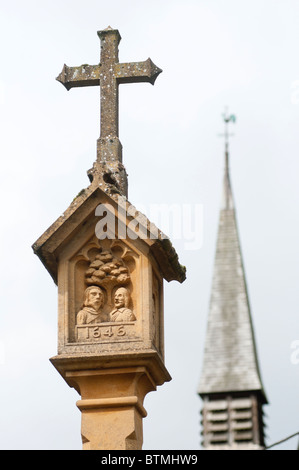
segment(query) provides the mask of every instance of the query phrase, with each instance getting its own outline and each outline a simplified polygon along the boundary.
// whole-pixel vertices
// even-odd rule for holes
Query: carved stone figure
[[[135,321],[136,318],[133,312],[128,308],[130,300],[130,295],[128,289],[122,287],[117,289],[114,295],[114,304],[115,308],[111,311],[110,316],[110,321],[116,322],[131,321]]]
[[[102,310],[104,303],[104,294],[102,290],[97,286],[90,286],[85,290],[84,295],[83,307],[77,315],[77,325],[89,324],[100,323],[105,320],[103,317],[101,310]]]

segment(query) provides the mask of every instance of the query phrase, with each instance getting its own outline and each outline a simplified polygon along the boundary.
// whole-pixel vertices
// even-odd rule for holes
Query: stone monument
[[[81,430],[83,449],[130,450],[141,449],[143,440],[142,419],[146,414],[143,404],[145,395],[171,378],[164,364],[163,280],[184,282],[186,269],[180,265],[177,255],[169,239],[142,214],[131,205],[127,197],[127,176],[122,161],[122,148],[118,135],[118,87],[119,83],[144,82],[154,83],[161,70],[149,59],[145,62],[119,63],[118,56],[119,32],[109,27],[98,33],[101,43],[101,63],[95,66],[65,67],[57,79],[68,89],[74,87],[100,85],[101,95],[101,132],[97,144],[97,158],[88,174],[90,185],[80,192],[67,209],[33,245],[34,250],[58,286],[58,353],[50,360],[69,386],[75,388],[82,398],[76,403],[82,414]]]

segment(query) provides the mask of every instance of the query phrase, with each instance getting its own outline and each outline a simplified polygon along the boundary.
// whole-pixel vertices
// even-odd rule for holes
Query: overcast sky
[[[170,228],[169,235],[187,272],[187,279],[183,285],[176,282],[165,284],[165,363],[173,380],[147,396],[144,403],[149,415],[144,420],[144,449],[200,449],[200,401],[196,393],[201,370],[214,258],[224,162],[223,122],[221,116],[225,106],[237,116],[237,123],[231,126],[230,160],[232,184],[262,378],[269,403],[265,408],[268,446],[298,431],[299,317],[299,157],[299,3],[295,0],[161,0],[108,0],[26,0],[0,0],[1,71],[0,76],[0,143],[1,239],[0,396],[1,400],[0,445],[1,449],[81,449],[80,413],[75,404],[78,394],[65,383],[48,360],[57,352],[57,289],[45,268],[32,251],[31,245],[64,211],[80,190],[89,184],[86,172],[94,163],[100,122],[99,87],[67,90],[55,80],[65,62],[69,66],[99,63],[100,43],[96,32],[109,26],[119,30],[122,38],[119,48],[120,62],[139,61],[149,58],[164,71],[153,86],[146,84],[120,85],[120,137],[123,147],[123,160],[129,176],[129,200],[138,208],[145,209],[148,215],[153,204],[176,204],[203,208],[203,224],[199,243],[189,244],[185,233],[180,237]],[[297,436],[274,449],[296,449]]]

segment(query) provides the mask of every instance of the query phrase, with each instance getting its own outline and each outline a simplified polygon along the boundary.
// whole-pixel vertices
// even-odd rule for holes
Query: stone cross
[[[133,216],[131,210],[132,206],[126,198],[119,198],[117,194],[126,195],[126,175],[121,159],[121,145],[118,138],[118,84],[147,81],[153,84],[160,71],[149,58],[146,62],[128,63],[118,63],[119,32],[110,28],[97,33],[101,40],[101,64],[92,66],[69,67],[65,65],[58,79],[68,89],[74,87],[100,85],[101,95],[101,134],[98,140],[97,157],[90,174],[91,184],[78,194],[67,209],[33,245],[34,252],[38,255],[58,287],[58,354],[50,359],[52,363],[70,387],[74,387],[81,397],[76,403],[81,412],[81,432],[83,449],[98,450],[138,450],[142,448],[143,432],[142,420],[147,414],[143,404],[145,395],[171,379],[164,363],[164,305],[163,280],[184,282],[185,278],[185,267],[181,266],[176,253],[169,239],[155,226],[155,237],[150,237],[149,227],[154,227],[146,217]],[[107,232],[98,229],[98,223],[106,218]],[[132,218],[138,221],[138,233],[132,226]],[[106,211],[104,219],[98,209]]]
[[[118,84],[123,83],[148,82],[154,84],[157,76],[163,71],[152,62],[150,58],[142,62],[119,63],[118,54],[118,45],[121,39],[120,32],[109,27],[107,29],[97,32],[101,42],[101,62],[97,65],[83,65],[76,67],[69,67],[64,65],[63,70],[57,78],[68,90],[73,87],[92,86],[100,85],[101,93],[101,117],[100,138],[98,141],[98,161],[122,160],[121,153],[121,146],[118,138],[119,130],[118,120],[119,112],[119,107]]]

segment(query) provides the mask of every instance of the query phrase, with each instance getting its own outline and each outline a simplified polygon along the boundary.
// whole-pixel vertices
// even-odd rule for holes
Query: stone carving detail
[[[117,289],[114,295],[114,308],[110,314],[110,321],[116,322],[131,321],[137,320],[134,314],[129,308],[130,296],[129,292],[126,288],[122,287]]]
[[[126,266],[125,261],[116,254],[117,248],[112,251],[98,246],[91,259],[82,279],[88,287],[85,289],[84,294],[83,304],[80,311],[76,314],[76,337],[78,341],[98,341],[121,340],[125,338],[134,336],[134,328],[136,317],[133,311],[133,305],[130,292],[132,288],[130,269]]]
[[[85,291],[84,295],[84,299],[82,308],[77,315],[77,325],[87,324],[91,324],[100,323],[106,319],[103,316],[102,309],[104,305],[104,293],[99,287],[95,286],[89,286]]]
[[[119,285],[127,285],[130,281],[130,275],[129,270],[124,264],[123,260],[117,258],[108,250],[102,250],[100,247],[100,253],[96,255],[95,259],[91,263],[88,270],[86,272],[86,284],[91,285],[105,286],[109,285],[110,288]]]

